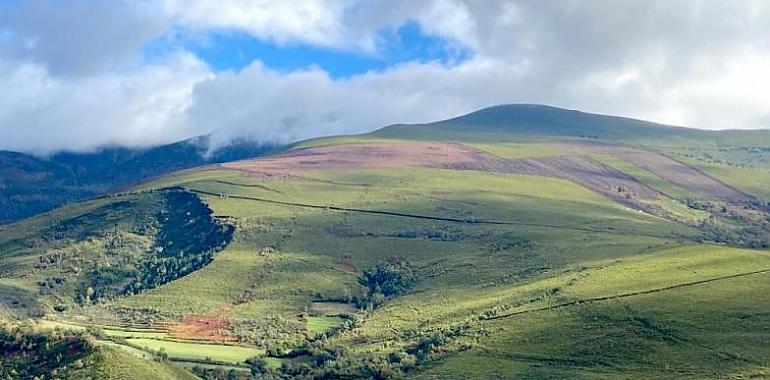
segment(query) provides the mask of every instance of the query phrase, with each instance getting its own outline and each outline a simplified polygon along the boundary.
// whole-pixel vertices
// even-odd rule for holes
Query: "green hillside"
[[[180,368],[160,362],[144,360],[121,350],[98,344],[88,337],[81,334],[72,334],[59,330],[45,334],[36,333],[29,326],[13,325],[5,325],[0,331],[0,344],[3,354],[0,358],[0,377],[4,379],[65,379],[82,380],[93,379],[116,380],[135,380],[156,379],[160,380],[181,379],[197,379],[194,375]]]
[[[204,378],[416,378],[420,379],[557,378],[762,378],[770,376],[770,323],[767,318],[770,284],[770,212],[766,155],[770,152],[770,136],[765,132],[706,132],[537,106],[499,106],[453,120],[420,126],[392,126],[368,135],[325,138],[299,143],[276,155],[180,172],[109,197],[79,203],[0,228],[0,314],[11,320],[32,319],[37,334],[69,334],[86,337],[97,349],[70,350],[113,365],[105,379],[139,367],[153,378],[196,376]]]

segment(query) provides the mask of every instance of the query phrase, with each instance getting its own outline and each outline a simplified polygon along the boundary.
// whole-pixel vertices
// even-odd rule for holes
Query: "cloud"
[[[141,57],[140,49],[147,41],[160,35],[169,27],[168,18],[159,12],[160,8],[150,3],[127,0],[102,1],[76,0],[64,1],[50,0],[27,0],[0,4],[0,28],[13,31],[14,38],[0,43],[0,57],[29,61],[45,66],[51,74],[63,76],[88,75],[118,68],[129,68],[138,64]]]
[[[192,95],[193,85],[210,75],[205,65],[190,54],[180,53],[155,66],[147,66],[129,73],[95,75],[86,77],[64,78],[53,76],[44,65],[0,60],[0,87],[13,90],[12,96],[0,96],[0,138],[3,148],[43,154],[57,150],[85,151],[106,144],[142,146],[164,143],[207,132],[191,129],[185,117]]]
[[[261,39],[268,39],[280,44],[298,42],[322,46],[335,47],[345,46],[351,43],[344,20],[346,10],[356,3],[351,0],[326,1],[322,0],[284,0],[280,1],[262,0],[163,0],[165,12],[181,26],[198,30],[223,29],[230,29],[242,31]]]
[[[470,91],[490,94],[478,78],[478,74],[485,75],[483,65],[471,64],[451,69],[439,63],[408,64],[383,72],[374,72],[340,80],[332,80],[328,74],[316,68],[284,74],[273,71],[256,62],[238,73],[230,72],[211,77],[196,85],[188,117],[195,130],[213,130],[220,143],[239,137],[250,137],[258,140],[284,143],[323,135],[359,133],[373,130],[384,125],[400,121],[430,121],[451,116],[459,110],[466,111],[478,106],[486,101],[474,96],[465,100],[461,93]],[[511,69],[506,69],[504,74],[511,74]],[[435,85],[443,82],[441,88]]]
[[[705,128],[768,127],[770,100],[763,91],[770,87],[770,38],[770,4],[760,0],[733,2],[646,0],[612,1],[608,0],[522,1],[488,0],[342,0],[338,1],[154,0],[95,1],[73,0],[66,7],[53,0],[30,0],[7,6],[0,23],[0,148],[44,152],[60,149],[86,150],[105,143],[148,145],[211,132],[221,143],[243,135],[270,142],[286,142],[328,134],[365,132],[392,123],[433,121],[493,104],[519,102],[541,103]],[[164,58],[148,62],[142,59],[142,47],[171,31],[205,36],[208,32],[236,31],[281,45],[302,44],[360,54],[376,54],[385,49],[382,30],[394,30],[408,22],[417,23],[423,33],[447,40],[447,47],[473,51],[471,59],[454,62],[411,62],[346,78],[333,78],[312,64],[311,56],[306,69],[289,72],[255,62],[238,72],[214,72],[181,46],[175,46]]]
[[[237,73],[231,72],[211,77],[196,86],[189,112],[190,122],[198,129],[210,128],[221,143],[233,138],[246,136],[265,141],[289,142],[323,135],[367,132],[389,124],[428,122],[451,117],[489,105],[507,102],[526,102],[536,99],[544,101],[550,93],[529,87],[526,67],[490,60],[476,58],[459,65],[448,66],[439,62],[407,63],[382,72],[372,72],[344,79],[332,80],[328,74],[317,68],[283,74],[266,68],[258,62]]]

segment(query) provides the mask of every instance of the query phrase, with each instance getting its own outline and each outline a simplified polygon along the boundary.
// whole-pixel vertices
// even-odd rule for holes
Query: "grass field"
[[[167,332],[150,332],[107,327],[99,329],[105,338],[99,341],[101,345],[147,359],[151,359],[161,352],[167,355],[169,359],[178,362],[183,362],[187,360],[196,360],[201,362],[191,362],[187,367],[203,364],[207,362],[216,363],[226,363],[243,366],[245,360],[253,357],[265,355],[265,350],[254,347],[216,344],[173,340]],[[37,327],[43,331],[49,331],[55,329],[81,331],[85,331],[86,327],[81,324],[69,322],[42,320],[36,323]],[[311,317],[319,319],[313,321],[320,332],[339,325],[339,319],[335,322],[334,317]],[[274,367],[280,366],[281,360],[274,358],[265,358]],[[242,366],[239,370],[243,370]]]
[[[723,181],[729,183],[761,198],[766,201],[770,200],[770,169],[764,168],[743,168],[724,165],[711,163],[705,163],[692,160],[693,165]]]
[[[188,359],[207,360],[211,360],[236,364],[241,364],[247,359],[257,356],[262,356],[265,354],[264,350],[250,347],[217,345],[215,344],[200,344],[162,340],[141,338],[130,338],[126,340],[132,345],[157,352],[162,351],[168,354],[169,358],[183,360]]]
[[[320,333],[339,328],[343,324],[344,319],[340,317],[318,316],[312,316],[307,318],[307,327],[310,332],[315,333]]]
[[[674,198],[680,199],[696,197],[693,193],[674,184],[669,182],[653,173],[649,171],[634,165],[633,163],[619,158],[607,155],[603,155],[596,157],[601,161],[635,178],[640,182]]]

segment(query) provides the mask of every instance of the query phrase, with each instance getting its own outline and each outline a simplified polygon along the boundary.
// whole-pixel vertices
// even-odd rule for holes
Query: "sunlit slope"
[[[766,312],[770,280],[763,178],[739,184],[728,163],[709,169],[697,158],[640,144],[633,146],[604,138],[555,135],[524,139],[508,133],[470,140],[425,136],[442,142],[405,136],[353,136],[304,142],[281,154],[177,173],[110,197],[61,209],[55,219],[32,219],[0,230],[1,262],[14,270],[2,272],[0,291],[29,300],[36,308],[27,315],[52,319],[41,326],[101,326],[101,341],[148,358],[165,358],[177,365],[249,373],[251,356],[261,356],[269,375],[301,378],[392,378],[690,378],[767,376],[768,365]],[[136,215],[158,221],[152,209],[172,213],[164,194],[169,191],[195,197],[211,212],[210,221],[233,228],[232,238],[211,254],[209,260],[160,285],[80,303],[68,285],[57,287],[56,297],[72,297],[65,310],[56,309],[60,299],[42,293],[40,279],[51,277],[37,265],[50,249],[73,252],[73,256],[107,260],[100,252],[82,247],[119,234],[117,245],[144,239],[149,248],[158,245],[159,228],[137,229]],[[51,225],[81,226],[60,236],[47,234]],[[187,209],[176,213],[175,231],[186,231]],[[159,255],[190,237],[180,237],[152,252]],[[5,301],[11,316],[23,314],[25,308]],[[673,128],[656,126],[655,133],[672,133]],[[207,230],[193,230],[193,236],[207,236]]]
[[[43,315],[53,310],[63,312],[89,305],[95,305],[153,288],[183,276],[207,264],[216,251],[226,245],[233,233],[233,227],[218,222],[210,217],[211,212],[196,195],[176,187],[107,197],[77,204],[11,225],[0,227],[0,314],[18,317]]]
[[[85,362],[84,369],[72,375],[72,379],[135,380],[155,379],[160,380],[193,380],[198,378],[189,372],[176,366],[139,358],[133,355],[114,348],[100,348]]]
[[[591,269],[568,273],[550,286],[559,291],[543,293],[525,306],[512,307],[473,327],[479,329],[477,345],[425,371],[418,378],[461,378],[496,375],[505,378],[692,378],[765,378],[770,372],[768,360],[768,322],[763,316],[766,299],[762,294],[770,288],[768,253],[733,250],[715,247],[689,246],[652,253],[624,262],[605,263]],[[487,363],[484,367],[473,363]]]
[[[691,236],[694,232],[689,228],[613,204],[583,188],[562,180],[516,175],[502,177],[484,173],[421,169],[362,170],[354,173],[315,173],[306,178],[274,181],[262,181],[226,173],[222,180],[185,181],[190,190],[200,192],[215,211],[241,221],[235,240],[212,264],[179,281],[121,302],[138,307],[150,306],[171,312],[213,311],[219,304],[232,302],[244,288],[253,287],[252,301],[234,306],[234,311],[267,310],[298,312],[308,306],[314,292],[336,293],[345,290],[338,285],[346,284],[354,291],[358,269],[366,268],[385,258],[407,254],[417,266],[443,261],[442,268],[456,264],[459,269],[477,260],[481,272],[466,281],[484,283],[497,280],[482,272],[502,265],[508,258],[489,256],[490,245],[500,244],[505,248],[505,240],[537,242],[522,259],[528,266],[514,270],[544,270],[550,266],[585,260],[591,257],[622,256],[656,245]],[[402,214],[396,215],[326,210],[325,205]],[[285,202],[278,204],[235,197],[248,197]],[[483,223],[472,224],[440,219],[473,220]],[[496,276],[511,276],[507,269]],[[275,252],[259,255],[267,247]],[[435,231],[438,236],[432,239],[428,236]],[[292,288],[291,296],[284,292]]]
[[[301,148],[346,143],[358,143],[439,141],[460,142],[512,158],[551,156],[565,154],[565,145],[591,143],[632,146],[660,152],[677,160],[683,161],[729,184],[763,199],[768,200],[767,179],[770,168],[770,130],[732,130],[710,131],[691,128],[675,127],[627,118],[595,114],[540,105],[511,104],[490,107],[459,117],[434,123],[410,125],[393,125],[368,134],[349,136],[320,138],[297,143],[289,148]]]
[[[127,308],[149,307],[166,314],[212,312],[223,304],[231,304],[230,316],[237,319],[266,315],[282,316],[273,320],[288,340],[300,339],[303,328],[294,315],[314,307],[314,300],[359,294],[357,278],[361,270],[393,255],[410,259],[422,277],[413,290],[366,314],[356,329],[336,334],[329,345],[351,347],[351,358],[387,357],[395,352],[409,352],[418,342],[459,328],[463,331],[443,340],[410,375],[468,377],[498,374],[504,377],[581,375],[587,377],[677,376],[698,378],[716,373],[744,374],[763,373],[761,360],[748,364],[739,356],[757,349],[763,340],[760,324],[745,324],[732,338],[735,345],[721,353],[701,347],[719,344],[717,332],[743,320],[741,315],[719,315],[720,308],[744,307],[742,314],[761,313],[762,305],[741,297],[761,297],[770,261],[765,252],[692,244],[695,229],[619,205],[568,181],[536,176],[412,168],[304,173],[302,178],[258,179],[228,171],[191,174],[178,178],[190,189],[203,195],[215,211],[242,221],[234,243],[210,265],[179,281],[121,302]],[[690,291],[706,303],[700,309],[680,301],[678,294]],[[676,327],[683,338],[667,339],[668,324],[680,319],[693,321]],[[660,310],[624,310],[631,302],[659,303]],[[702,290],[721,286],[729,293],[711,300]],[[736,336],[750,335],[759,334],[742,346]],[[698,366],[698,360],[712,360],[712,367]],[[473,366],[476,360],[488,361],[491,366]],[[610,331],[597,334],[604,320]],[[664,365],[651,364],[655,358],[666,358]],[[465,223],[456,221],[499,222],[501,224]],[[744,287],[746,282],[758,284],[756,289]],[[612,334],[632,334],[630,339]]]

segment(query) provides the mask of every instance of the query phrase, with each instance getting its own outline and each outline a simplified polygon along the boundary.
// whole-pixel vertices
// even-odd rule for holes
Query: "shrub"
[[[369,296],[371,297],[378,293],[386,297],[397,296],[405,293],[417,282],[417,278],[410,264],[403,259],[392,258],[386,261],[378,263],[375,267],[365,271],[359,279],[359,283],[367,288]]]

